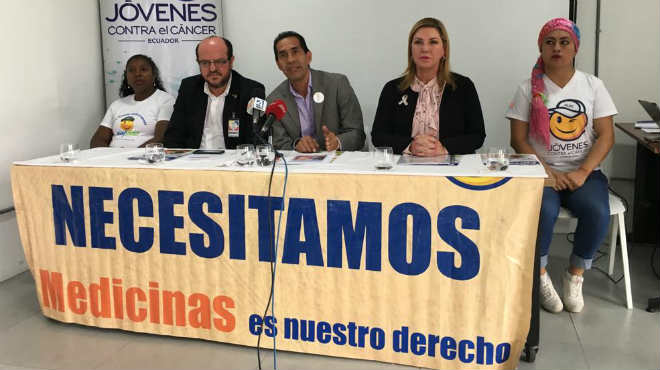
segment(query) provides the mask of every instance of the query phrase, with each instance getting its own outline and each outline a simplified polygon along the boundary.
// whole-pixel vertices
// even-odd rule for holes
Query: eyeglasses
[[[212,64],[216,66],[216,67],[220,67],[224,66],[228,63],[228,59],[218,59],[214,60],[198,60],[198,64],[203,68],[209,68]]]

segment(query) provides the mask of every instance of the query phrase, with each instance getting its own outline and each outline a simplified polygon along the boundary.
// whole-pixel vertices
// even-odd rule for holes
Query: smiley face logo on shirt
[[[585,106],[581,101],[573,99],[566,99],[559,102],[555,108],[549,109],[550,121],[550,132],[558,139],[564,141],[572,141],[580,137],[584,132],[588,119]]]
[[[132,130],[134,126],[134,122],[135,118],[132,116],[127,116],[122,118],[120,123],[120,127],[122,130],[127,132]]]

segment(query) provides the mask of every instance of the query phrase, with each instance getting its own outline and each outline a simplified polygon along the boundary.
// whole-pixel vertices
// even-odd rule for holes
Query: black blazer
[[[208,96],[204,92],[204,85],[205,81],[201,75],[195,75],[182,80],[169,124],[164,137],[164,146],[170,148],[200,148],[201,140],[205,121],[208,102]],[[248,101],[253,97],[265,98],[265,89],[263,84],[244,77],[232,69],[232,76],[230,90],[225,99],[222,122],[226,149],[234,149],[239,144],[255,142],[252,124],[252,118],[246,111]],[[240,121],[239,138],[228,137],[228,122],[232,117],[233,113]]]
[[[450,154],[468,154],[473,153],[483,145],[486,136],[483,117],[479,100],[475,87],[470,79],[457,73],[452,73],[456,86],[453,90],[450,85],[445,86],[439,110],[439,140]],[[412,124],[416,106],[418,94],[409,88],[401,92],[398,87],[402,77],[386,83],[381,93],[371,133],[373,146],[389,146],[393,148],[394,153],[401,154],[406,147],[412,142]],[[407,95],[407,105],[402,102]]]

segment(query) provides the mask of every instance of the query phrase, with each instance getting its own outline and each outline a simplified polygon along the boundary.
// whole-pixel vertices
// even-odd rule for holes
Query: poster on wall
[[[99,0],[103,54],[106,106],[118,98],[126,62],[132,55],[143,54],[152,58],[158,67],[163,85],[169,93],[176,96],[181,79],[199,72],[195,57],[195,47],[200,40],[213,35],[222,35],[222,21],[221,0]]]

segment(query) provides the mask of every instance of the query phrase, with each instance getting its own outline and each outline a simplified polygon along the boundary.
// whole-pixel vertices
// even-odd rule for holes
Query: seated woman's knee
[[[610,215],[609,204],[608,202],[598,201],[592,198],[591,201],[585,202],[582,203],[579,208],[574,211],[579,217],[586,217],[592,219],[604,220],[609,218]]]
[[[560,207],[559,203],[557,202],[547,201],[543,201],[541,207],[540,214],[541,218],[555,219],[558,215]]]

